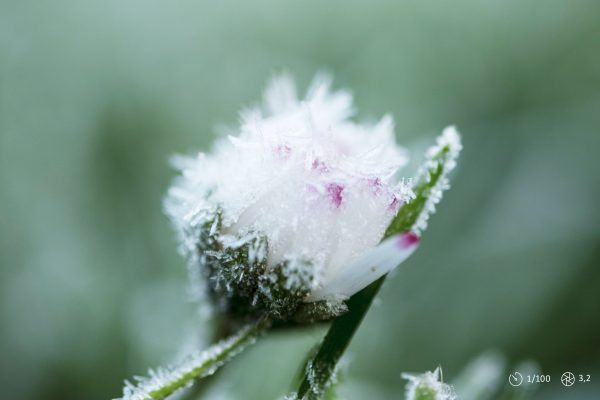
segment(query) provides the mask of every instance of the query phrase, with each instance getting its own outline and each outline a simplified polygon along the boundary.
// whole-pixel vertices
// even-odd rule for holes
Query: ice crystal
[[[199,378],[211,375],[220,367],[238,354],[247,346],[254,342],[264,323],[262,321],[257,324],[248,325],[232,336],[219,342],[208,349],[191,354],[177,366],[149,370],[147,377],[135,377],[135,383],[126,381],[121,400],[147,400],[162,399],[171,394],[192,384],[194,378]]]
[[[319,369],[314,367],[314,360],[311,360],[307,363],[305,372],[310,386],[310,396],[318,399],[323,397],[331,387],[337,383],[337,366],[325,379],[323,374],[319,373]]]
[[[314,268],[310,261],[295,258],[291,258],[281,262],[270,269],[260,277],[257,296],[258,302],[262,303],[272,316],[279,319],[288,319],[295,313],[299,305],[302,301],[310,292],[315,283]]]
[[[332,399],[340,399],[338,393],[338,389],[346,374],[349,361],[347,357],[344,357],[339,364],[332,368],[328,374],[323,374],[323,365],[315,359],[309,360],[305,367],[305,377],[307,378],[308,386],[307,391],[302,393],[291,393],[295,396],[291,399],[305,400]]]
[[[455,400],[457,397],[452,387],[441,380],[442,375],[441,368],[439,367],[432,372],[429,371],[419,375],[407,374],[402,374],[403,378],[408,380],[408,383],[406,387],[406,400]]]
[[[326,320],[332,317],[338,316],[346,312],[348,308],[344,301],[348,298],[344,296],[336,296],[338,297],[333,297],[326,300],[320,300],[301,304],[293,318],[298,322],[314,322]]]
[[[331,91],[331,79],[326,76],[317,76],[303,100],[298,99],[295,84],[289,76],[283,75],[272,80],[265,91],[263,105],[242,111],[240,125],[233,135],[219,139],[210,153],[191,157],[176,157],[173,162],[181,172],[165,198],[165,209],[177,230],[183,253],[187,256],[191,277],[199,299],[202,287],[219,310],[233,314],[266,312],[276,319],[290,319],[299,311],[306,320],[325,319],[344,311],[340,298],[347,298],[396,266],[415,250],[416,242],[404,247],[401,235],[394,239],[395,245],[378,246],[388,226],[402,207],[414,197],[411,187],[402,180],[397,180],[397,172],[407,161],[406,152],[395,143],[392,118],[386,115],[375,124],[360,124],[350,120],[354,113],[351,95],[346,90]],[[421,230],[447,182],[443,177],[417,227]],[[447,129],[437,145],[456,153],[458,148],[452,129]],[[454,157],[446,158],[448,171],[452,168]],[[374,265],[374,260],[382,261],[384,266]]]
[[[444,129],[442,133],[437,140],[437,144],[428,149],[426,153],[427,160],[425,164],[421,169],[419,173],[418,180],[426,180],[431,179],[431,171],[440,168],[442,172],[435,185],[431,188],[423,209],[414,225],[413,230],[415,233],[420,234],[427,228],[428,217],[435,212],[435,207],[440,201],[444,191],[449,189],[449,185],[448,174],[455,168],[457,159],[462,148],[460,137],[455,127],[451,126]]]

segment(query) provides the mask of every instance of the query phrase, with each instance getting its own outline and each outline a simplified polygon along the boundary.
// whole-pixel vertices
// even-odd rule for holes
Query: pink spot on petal
[[[378,195],[379,195],[384,192],[383,191],[383,186],[380,178],[376,177],[377,178],[371,178],[367,179],[368,184],[369,186],[372,190],[373,194]]]
[[[395,213],[397,212],[402,204],[402,201],[395,196],[393,196],[392,200],[389,205],[389,209]]]
[[[408,232],[399,236],[399,237],[396,243],[398,247],[402,250],[405,250],[418,244],[421,238],[414,233],[412,232]]]
[[[290,157],[292,149],[287,145],[283,144],[279,144],[274,148],[274,152],[277,157],[282,160],[288,160]]]
[[[341,204],[343,198],[342,193],[344,189],[344,187],[343,186],[336,183],[332,183],[327,185],[326,189],[328,196],[329,194],[330,199],[337,209]]]
[[[317,171],[323,174],[324,173],[328,173],[330,170],[328,166],[322,161],[318,159],[314,159],[312,163],[312,169]]]
[[[306,185],[306,191],[311,194],[315,194],[319,192],[318,191],[314,186],[309,184],[310,185]]]

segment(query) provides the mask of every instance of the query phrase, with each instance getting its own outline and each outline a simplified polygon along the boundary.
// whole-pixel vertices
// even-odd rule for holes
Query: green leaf
[[[229,361],[249,345],[254,343],[257,337],[269,327],[270,321],[266,319],[261,319],[255,323],[246,326],[234,335],[220,341],[202,352],[191,355],[176,367],[162,368],[151,370],[148,377],[136,377],[137,385],[126,382],[121,400],[159,400],[164,399],[178,390],[191,384],[194,379],[210,376],[219,368]]]

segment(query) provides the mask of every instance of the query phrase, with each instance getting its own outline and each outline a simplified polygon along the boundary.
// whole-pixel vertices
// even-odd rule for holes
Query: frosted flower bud
[[[275,318],[288,319],[295,315],[305,319],[327,318],[345,311],[344,300],[394,268],[416,249],[419,239],[414,233],[395,235],[380,243],[388,226],[398,211],[413,196],[412,189],[397,179],[397,172],[407,161],[406,151],[395,143],[392,117],[386,116],[374,124],[359,124],[350,119],[354,114],[351,95],[346,90],[331,91],[329,77],[317,76],[303,101],[298,99],[294,81],[284,74],[272,80],[265,92],[262,106],[242,111],[240,126],[216,142],[211,152],[193,157],[176,157],[173,163],[181,172],[165,198],[165,209],[178,231],[182,250],[189,260],[191,276],[199,288],[203,288],[220,310],[231,314],[268,312]]]
[[[457,397],[452,387],[442,381],[441,377],[442,375],[440,366],[432,372],[429,371],[419,375],[407,374],[402,374],[403,378],[408,380],[405,396],[407,400],[456,400]]]

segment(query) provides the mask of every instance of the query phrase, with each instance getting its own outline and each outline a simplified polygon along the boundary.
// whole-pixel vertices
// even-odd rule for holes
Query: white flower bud
[[[209,288],[220,297],[225,296],[227,305],[240,294],[233,293],[239,288],[251,302],[253,307],[269,301],[278,301],[278,313],[283,317],[289,305],[281,298],[273,298],[282,288],[291,288],[305,302],[345,299],[395,267],[413,252],[419,239],[412,234],[389,238],[378,246],[387,227],[399,209],[412,195],[411,189],[394,179],[398,169],[407,162],[406,152],[395,143],[392,117],[384,116],[377,124],[358,124],[348,119],[353,115],[352,96],[346,91],[330,92],[330,78],[321,76],[316,78],[303,101],[297,100],[294,82],[286,75],[273,79],[266,90],[263,107],[242,112],[240,127],[234,135],[218,140],[210,154],[193,157],[179,157],[174,161],[182,174],[170,190],[164,207],[178,230],[184,253],[188,256],[195,275],[210,279]]]

